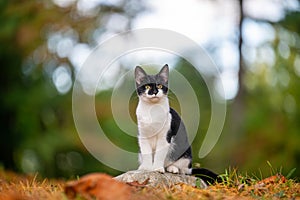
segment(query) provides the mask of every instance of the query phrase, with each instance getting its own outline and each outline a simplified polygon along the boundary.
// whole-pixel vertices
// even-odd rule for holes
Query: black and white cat
[[[167,64],[165,64],[159,73],[155,75],[148,75],[141,67],[137,66],[135,72],[136,89],[139,99],[138,105],[136,111],[138,126],[138,139],[140,150],[139,161],[140,163],[139,170],[144,170],[157,171],[163,173],[166,171],[171,173],[192,174],[197,174],[207,182],[217,180],[218,175],[206,169],[202,168],[192,169],[192,154],[185,127],[183,122],[177,112],[169,106],[168,93],[169,68]]]

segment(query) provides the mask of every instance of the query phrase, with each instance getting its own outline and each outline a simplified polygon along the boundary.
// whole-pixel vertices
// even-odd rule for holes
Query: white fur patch
[[[158,103],[151,103],[140,100],[138,106],[136,110],[137,120],[138,118],[138,124],[139,136],[151,138],[153,136],[157,136],[166,135],[168,131],[170,128],[171,119],[171,115],[169,112],[169,104],[167,99],[166,97],[161,99]]]
[[[167,167],[167,171],[173,173],[179,173],[179,168],[173,165],[171,165]]]
[[[167,167],[167,171],[173,173],[179,173],[186,174],[190,174],[191,169],[189,168],[188,168],[190,163],[190,159],[186,158],[180,158],[179,160],[175,161],[175,162],[168,165]]]
[[[166,137],[171,125],[171,115],[169,112],[169,105],[167,97],[165,96],[157,99],[157,102],[154,103],[143,98],[149,98],[140,96],[140,100],[136,112],[138,123],[139,137],[138,135],[140,149],[141,153],[140,158],[141,163],[139,169],[154,170],[164,172],[164,164],[169,148],[170,144],[167,142]]]
[[[150,95],[148,94],[149,90],[148,88],[140,97],[139,95],[140,101],[148,102],[149,103],[153,103],[157,104],[155,103],[162,104],[159,101],[164,99],[168,97],[165,96],[165,94],[163,94],[163,90],[162,89],[158,89],[158,92],[159,93]]]

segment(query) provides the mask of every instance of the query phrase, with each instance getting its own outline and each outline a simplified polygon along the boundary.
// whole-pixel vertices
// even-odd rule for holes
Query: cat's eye
[[[146,91],[147,90],[151,89],[151,86],[147,85],[145,87]]]
[[[158,85],[157,86],[158,89],[162,89],[163,87],[164,86],[160,84]]]

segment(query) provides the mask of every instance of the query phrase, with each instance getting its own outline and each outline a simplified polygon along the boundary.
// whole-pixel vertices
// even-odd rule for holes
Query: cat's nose
[[[153,93],[155,96],[158,92],[159,91],[155,89],[154,91],[153,89]]]

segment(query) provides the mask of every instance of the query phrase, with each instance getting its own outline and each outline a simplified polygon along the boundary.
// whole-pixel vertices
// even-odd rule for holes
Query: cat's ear
[[[169,72],[169,68],[167,64],[165,64],[161,70],[158,75],[160,76],[165,83],[168,83]]]
[[[146,76],[147,75],[146,73],[140,66],[136,66],[135,71],[135,79],[137,84],[141,84],[143,80]]]

